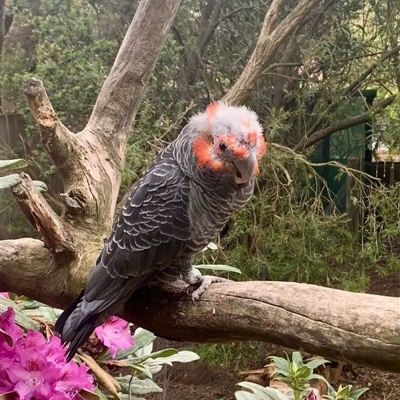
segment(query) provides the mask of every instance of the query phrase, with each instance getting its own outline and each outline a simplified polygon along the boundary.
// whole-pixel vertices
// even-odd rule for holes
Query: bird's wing
[[[90,275],[84,294],[85,303],[100,301],[101,305],[96,303],[96,312],[100,312],[107,308],[116,300],[127,296],[134,290],[152,281],[159,270],[166,268],[170,263],[180,257],[190,239],[190,222],[188,214],[190,185],[187,178],[183,173],[172,156],[172,152],[166,149],[158,158],[141,179],[131,193],[114,227],[113,232],[102,251]]]
[[[189,214],[189,201],[190,183],[179,167],[173,155],[173,149],[171,145],[162,152],[133,189],[115,225],[112,233],[96,262],[83,293],[65,310],[56,323],[56,330],[62,333],[62,341],[70,343],[67,360],[71,359],[79,346],[83,344],[94,328],[102,323],[110,316],[116,313],[124,302],[128,300],[132,292],[154,280],[159,272],[169,266],[170,263],[180,257],[191,238]]]

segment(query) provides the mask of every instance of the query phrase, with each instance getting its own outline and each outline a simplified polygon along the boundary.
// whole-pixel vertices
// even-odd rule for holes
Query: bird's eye
[[[227,148],[226,144],[222,142],[220,143],[219,144],[219,148],[221,151],[225,151]]]

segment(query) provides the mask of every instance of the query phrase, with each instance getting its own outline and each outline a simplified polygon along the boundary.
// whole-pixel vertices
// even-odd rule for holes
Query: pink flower
[[[59,377],[55,387],[56,391],[61,392],[65,394],[67,398],[73,399],[78,393],[81,389],[93,389],[93,379],[91,375],[87,374],[89,368],[84,364],[79,365],[72,361],[62,366]]]
[[[42,333],[38,331],[28,331],[23,342],[23,347],[26,349],[34,347],[38,348],[39,347],[45,346],[47,342],[46,341]]]
[[[2,296],[8,298],[9,298],[9,293],[7,292],[0,292],[0,296]]]
[[[64,349],[59,338],[54,336],[48,342],[39,331],[28,331],[24,338],[22,329],[17,326],[14,321],[15,313],[12,308],[8,308],[6,312],[0,314],[0,328],[4,333],[0,333],[0,394],[13,391],[17,393],[19,400],[50,400],[79,400],[78,392],[83,389],[93,389],[93,378],[88,372],[88,368],[83,364],[79,365],[73,361],[65,364]]]
[[[51,384],[55,383],[60,373],[48,363],[45,356],[41,351],[41,347],[31,347],[21,352],[21,358],[20,362],[14,364],[8,372],[10,381],[15,384],[13,390],[18,393],[20,400],[29,400],[35,395],[38,388],[46,382],[51,385]]]
[[[52,336],[46,346],[46,359],[56,367],[61,368],[65,363],[65,349],[62,344],[60,338],[56,336]]]
[[[104,345],[109,348],[112,358],[115,358],[116,352],[118,350],[122,350],[127,349],[133,345],[133,338],[131,335],[128,322],[122,319],[115,316],[112,316],[102,325],[96,328],[95,332],[97,336]]]
[[[12,307],[8,307],[6,311],[0,314],[0,355],[4,348],[12,348],[9,343],[11,338],[11,342],[17,341],[18,339],[22,338],[23,330],[15,324],[14,320],[15,316],[15,312]]]

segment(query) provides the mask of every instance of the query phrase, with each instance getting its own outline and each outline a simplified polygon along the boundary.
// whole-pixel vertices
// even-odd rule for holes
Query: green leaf
[[[139,357],[143,359],[143,360],[149,358],[152,353],[153,349],[153,342],[152,342],[147,345],[136,350],[135,354]]]
[[[312,370],[306,366],[304,365],[303,365],[299,367],[295,373],[295,378],[298,379],[306,379],[310,377]]]
[[[16,169],[23,168],[28,166],[28,163],[23,159],[14,159],[10,160],[0,160],[0,169],[3,170],[11,170]]]
[[[239,382],[238,385],[249,389],[252,390],[257,397],[253,397],[250,399],[256,400],[260,399],[265,400],[289,400],[288,397],[281,392],[276,389],[268,387],[264,387],[260,385],[250,382]]]
[[[209,264],[211,265],[205,264],[198,264],[200,265],[195,265],[192,267],[199,269],[204,269],[218,271],[231,272],[241,274],[241,270],[237,268],[231,266],[219,264]]]
[[[27,330],[38,330],[39,328],[39,324],[34,321],[26,316],[24,314],[15,303],[11,300],[7,298],[1,296],[0,299],[0,313],[4,312],[6,311],[8,307],[12,307],[14,309],[15,313],[15,320],[16,324],[22,327]]]
[[[211,242],[206,246],[206,247],[201,250],[201,252],[207,251],[208,250],[212,250],[214,251],[218,249],[218,247],[215,243]]]
[[[299,367],[303,365],[303,363],[302,356],[300,352],[293,352],[292,355],[292,362],[296,364]]]
[[[330,361],[323,359],[315,359],[310,361],[306,364],[305,364],[306,366],[313,370],[321,365],[328,363],[330,363]]]
[[[329,384],[327,380],[322,376],[318,374],[311,374],[308,378],[308,380],[316,379],[321,380],[328,384]]]
[[[20,182],[20,178],[19,174],[11,174],[3,177],[0,177],[0,190],[5,189],[7,189],[19,183]],[[44,182],[35,180],[32,182],[37,189],[42,192],[44,192],[48,190],[47,186]]]
[[[276,366],[276,370],[286,371],[289,372],[290,370],[290,362],[287,360],[281,357],[273,356],[268,357],[274,362]]]
[[[176,354],[175,354],[165,357],[148,360],[149,365],[160,365],[165,364],[172,365],[173,362],[178,362],[185,363],[194,361],[199,359],[200,358],[196,353],[189,351],[181,351]]]
[[[48,187],[47,186],[44,182],[36,180],[33,180],[32,182],[37,189],[41,192],[46,192],[48,191]]]
[[[259,400],[259,397],[255,395],[252,393],[245,391],[237,391],[236,393],[235,391],[235,396],[236,400]]]
[[[159,358],[164,358],[172,356],[180,353],[175,349],[171,348],[167,348],[150,354],[149,357],[154,359]]]
[[[136,377],[131,378],[131,376],[125,376],[123,377],[116,377],[117,381],[121,384],[121,390],[125,393],[137,394],[141,395],[149,393],[158,392],[164,391],[154,382],[150,379],[140,379]]]
[[[108,400],[108,397],[97,387],[94,391],[94,393],[98,396],[100,400]]]
[[[128,360],[127,365],[133,369],[137,370],[138,372],[142,373],[148,377],[148,378],[153,379],[153,375],[149,368],[141,364],[130,364]]]
[[[115,359],[120,360],[125,359],[129,356],[136,353],[141,349],[147,346],[153,342],[156,337],[153,333],[142,328],[137,328],[133,336],[134,340],[134,345],[128,349],[122,350],[117,351]],[[111,358],[111,353],[107,350],[96,358],[97,361],[107,360]],[[142,357],[136,361],[140,364]]]
[[[0,178],[0,190],[9,188],[19,183],[20,181],[20,179],[19,174],[12,174]]]
[[[150,344],[156,339],[156,337],[153,333],[142,328],[137,328],[133,336],[135,344],[134,343],[133,349],[132,347],[134,353],[135,352],[139,349],[149,345]]]
[[[258,396],[262,397],[265,393],[265,387],[262,386],[258,384],[251,382],[244,381],[237,384],[240,386],[249,389]]]
[[[46,306],[44,306],[40,305],[39,307],[32,309],[24,309],[23,313],[28,316],[37,316],[46,320],[55,322],[59,315],[53,308]]]
[[[145,398],[139,397],[134,396],[130,394],[131,395],[125,394],[120,394],[119,396],[121,400],[146,400]]]
[[[279,375],[290,378],[292,377],[292,373],[285,370],[279,369],[276,368],[273,373],[274,376],[276,376],[276,379],[279,379]]]
[[[369,390],[369,388],[361,388],[350,392],[350,400],[356,400],[363,394]]]
[[[337,397],[339,398],[348,399],[352,386],[350,385],[343,387],[340,385],[337,392]]]

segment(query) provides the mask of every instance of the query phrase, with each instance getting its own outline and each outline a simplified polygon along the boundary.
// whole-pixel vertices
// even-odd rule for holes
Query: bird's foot
[[[228,279],[215,276],[205,275],[195,275],[192,271],[181,278],[191,286],[198,286],[192,293],[192,299],[193,303],[199,300],[201,296],[209,287],[212,283],[233,282]]]

